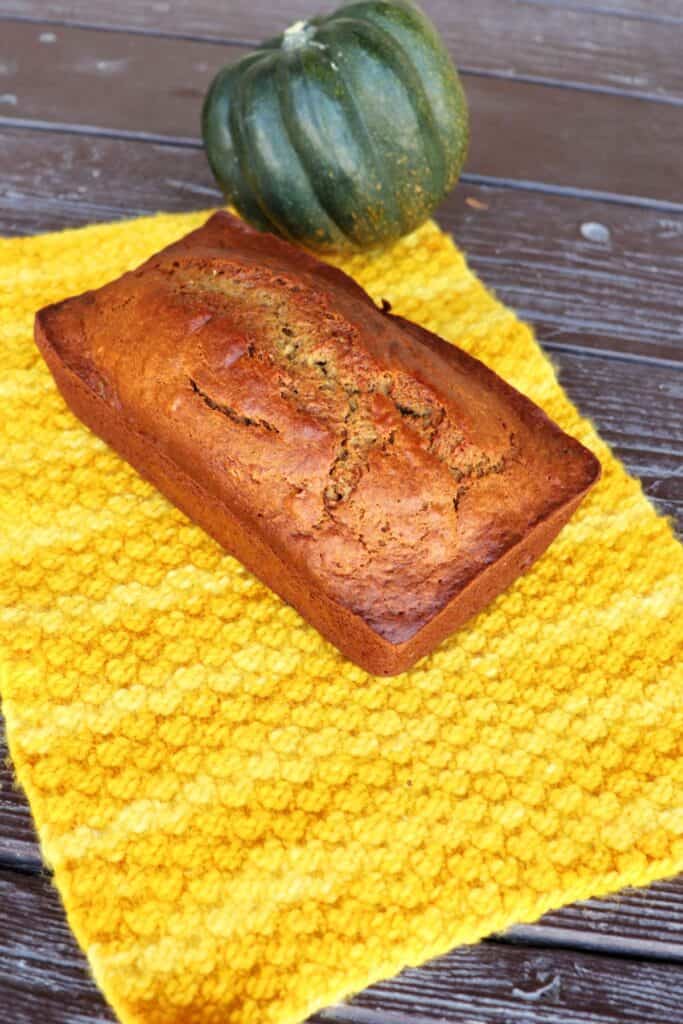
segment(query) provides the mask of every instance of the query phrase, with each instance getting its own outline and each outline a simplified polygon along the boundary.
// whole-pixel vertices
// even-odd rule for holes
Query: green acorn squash
[[[226,197],[249,223],[318,250],[363,249],[401,237],[424,221],[457,180],[466,154],[468,135],[467,105],[458,75],[434,26],[411,0],[368,0],[344,5],[334,13],[299,22],[217,75],[206,97],[201,121],[209,164]]]

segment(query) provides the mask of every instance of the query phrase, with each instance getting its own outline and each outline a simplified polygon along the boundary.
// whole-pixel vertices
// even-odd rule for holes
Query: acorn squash
[[[468,135],[467,105],[458,74],[434,26],[411,0],[368,0],[344,5],[332,14],[298,22],[239,61],[217,73],[203,106],[202,130],[210,166],[225,196],[250,223],[317,250],[364,249],[396,239],[424,221],[457,180],[466,154]]]

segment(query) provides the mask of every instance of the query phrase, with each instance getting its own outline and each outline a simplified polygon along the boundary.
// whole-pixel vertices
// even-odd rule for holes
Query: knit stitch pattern
[[[71,925],[100,985],[124,1024],[290,1024],[380,978],[565,903],[683,871],[683,551],[641,491],[566,397],[530,331],[475,278],[452,241],[431,222],[386,251],[347,259],[341,264],[377,299],[458,344],[491,366],[600,457],[604,477],[542,559],[480,615],[410,671],[394,679],[372,677],[356,667],[81,425],[65,406],[31,338],[37,308],[112,279],[199,224],[207,213],[155,217],[0,243],[0,453],[0,683],[11,754]]]

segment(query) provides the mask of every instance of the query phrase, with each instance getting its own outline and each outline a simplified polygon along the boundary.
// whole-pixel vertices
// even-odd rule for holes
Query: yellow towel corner
[[[162,216],[26,239],[0,240],[0,351],[2,358],[0,437],[0,685],[11,753],[71,924],[102,989],[125,1024],[290,1024],[380,978],[561,904],[683,871],[683,553],[668,525],[565,396],[531,332],[478,282],[449,238],[429,223],[387,252],[351,258],[341,264],[373,294],[483,359],[598,454],[605,470],[602,481],[540,562],[471,623],[410,672],[393,679],[374,679],[355,667],[122,462],[68,412],[32,342],[32,314],[42,305],[104,283],[202,222],[206,214]]]

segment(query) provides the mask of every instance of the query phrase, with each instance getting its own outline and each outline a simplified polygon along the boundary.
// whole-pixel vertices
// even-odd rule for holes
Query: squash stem
[[[293,50],[305,47],[311,40],[315,34],[315,27],[304,20],[299,20],[287,28],[283,34],[282,48],[286,50]]]

